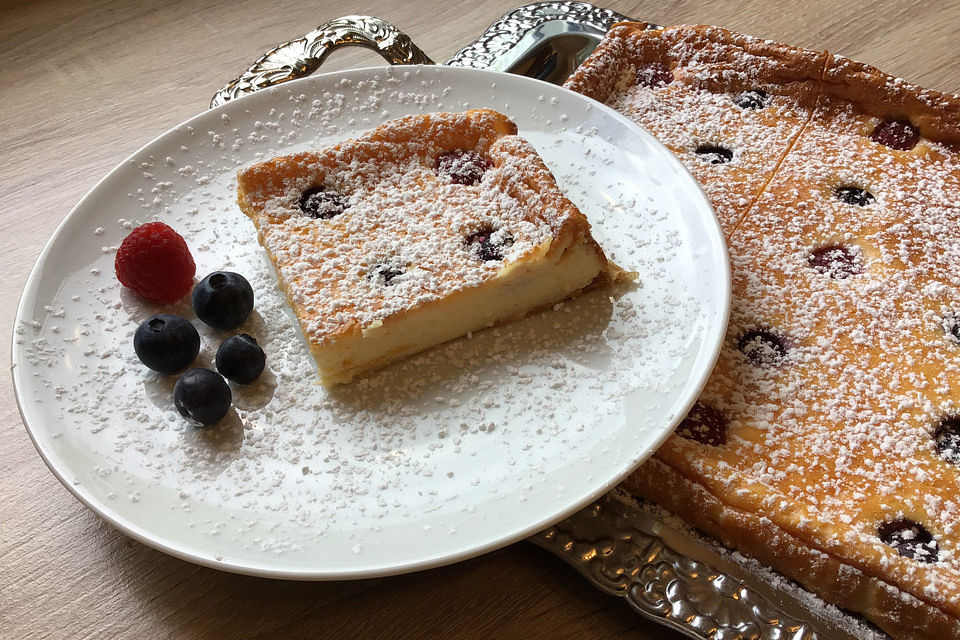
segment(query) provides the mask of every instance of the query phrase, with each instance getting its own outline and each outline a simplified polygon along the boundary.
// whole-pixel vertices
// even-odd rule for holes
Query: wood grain
[[[81,506],[49,473],[24,432],[8,376],[0,388],[0,638],[281,638],[298,637],[603,638],[676,639],[680,637],[641,620],[620,601],[600,594],[555,558],[524,542],[461,564],[409,576],[350,583],[296,583],[235,576],[181,562],[126,538]],[[0,335],[11,337],[15,304],[28,273],[48,236],[85,191],[123,158],[160,133],[204,108],[212,93],[270,47],[308,31],[327,19],[349,13],[375,14],[401,27],[435,60],[447,58],[520,0],[420,3],[409,0],[295,2],[291,0],[242,1],[95,2],[48,0],[24,3],[0,2],[0,251],[6,256],[0,294],[4,302]],[[960,91],[960,62],[955,53],[960,3],[931,0],[889,2],[812,0],[611,2],[606,5],[630,16],[664,24],[683,22],[716,24],[760,36],[845,54],[930,88]],[[333,57],[330,69],[378,61],[371,53],[353,51]],[[0,356],[9,369],[9,350]]]

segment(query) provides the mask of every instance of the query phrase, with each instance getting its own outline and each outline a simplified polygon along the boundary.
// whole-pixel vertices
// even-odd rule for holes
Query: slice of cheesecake
[[[477,329],[518,319],[571,296],[594,284],[630,277],[608,260],[591,234],[588,220],[561,192],[532,145],[517,136],[516,124],[491,109],[466,112],[411,116],[389,122],[360,137],[323,150],[278,157],[249,167],[238,172],[238,204],[254,223],[318,365],[322,383],[336,384]]]

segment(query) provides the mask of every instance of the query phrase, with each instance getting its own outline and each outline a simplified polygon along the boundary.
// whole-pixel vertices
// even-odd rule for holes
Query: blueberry
[[[835,190],[834,195],[844,203],[862,207],[870,205],[876,201],[875,195],[866,190],[861,188],[849,186],[841,186]]]
[[[706,144],[698,146],[695,152],[698,155],[706,162],[713,165],[725,164],[731,162],[734,156],[734,152],[728,148],[718,145]]]
[[[952,317],[945,320],[944,325],[947,332],[956,342],[960,342],[960,313],[955,312]]]
[[[487,226],[470,235],[465,239],[465,243],[470,249],[476,257],[483,261],[498,261],[503,259],[503,250],[512,246],[514,241],[512,236],[508,233],[501,233],[499,239],[494,238],[496,230],[491,227]]]
[[[200,336],[192,324],[183,318],[169,314],[157,314],[144,321],[137,329],[134,336],[134,349],[141,362],[152,370],[165,374],[172,374],[183,370],[197,357],[200,347]]]
[[[728,424],[727,418],[723,412],[712,406],[697,402],[678,427],[677,431],[679,436],[709,445],[718,446],[726,443]]]
[[[878,528],[877,534],[883,543],[892,547],[902,556],[913,559],[922,563],[931,563],[939,561],[939,549],[937,541],[926,527],[908,518],[899,518],[895,520],[882,523]]]
[[[770,103],[770,95],[766,92],[762,90],[749,90],[741,93],[733,98],[734,104],[743,109],[755,110],[764,108]]]
[[[395,278],[403,274],[404,272],[401,268],[387,264],[377,264],[369,272],[368,277],[372,280],[380,282],[385,285],[389,286]]]
[[[258,378],[264,369],[265,365],[265,354],[254,338],[246,333],[230,337],[221,344],[216,355],[216,368],[226,378],[240,384],[250,384]]]
[[[772,331],[764,329],[753,329],[743,334],[738,340],[737,347],[753,364],[758,365],[774,364],[783,359],[787,351],[787,346],[783,338]]]
[[[223,418],[230,409],[232,396],[229,386],[221,376],[209,369],[195,368],[187,371],[177,381],[174,388],[174,402],[178,412],[194,425],[200,427],[210,426]]]
[[[453,184],[474,185],[480,182],[485,172],[494,166],[491,159],[474,151],[468,150],[455,150],[443,154],[437,159],[436,168],[438,174],[447,176]]]
[[[953,464],[960,464],[960,416],[949,416],[941,421],[934,433],[934,440],[936,449],[941,458]]]
[[[192,304],[195,312],[199,319],[208,325],[221,330],[231,330],[242,324],[253,310],[254,304],[254,293],[248,281],[242,275],[232,272],[218,271],[210,274],[194,287],[192,298]]]
[[[309,217],[315,219],[330,219],[344,212],[350,205],[344,197],[335,191],[314,187],[303,192],[298,202],[300,209]]]

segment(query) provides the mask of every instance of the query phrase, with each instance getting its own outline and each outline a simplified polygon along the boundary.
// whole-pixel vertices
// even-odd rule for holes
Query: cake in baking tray
[[[259,238],[275,265],[280,282],[316,360],[323,384],[343,383],[396,360],[479,329],[525,316],[598,283],[630,277],[606,259],[583,214],[563,195],[532,145],[517,136],[517,126],[501,113],[483,109],[465,112],[411,116],[388,122],[361,137],[324,150],[279,157],[247,167],[238,173],[238,204],[256,225]]]
[[[729,242],[734,294],[729,330],[717,366],[697,404],[667,443],[625,483],[629,490],[669,508],[727,545],[760,559],[829,601],[862,614],[895,638],[927,639],[960,638],[960,97],[925,90],[850,60],[746,37],[713,27],[683,26],[652,30],[641,24],[617,24],[567,85],[608,104],[650,129],[687,164],[712,200]]]

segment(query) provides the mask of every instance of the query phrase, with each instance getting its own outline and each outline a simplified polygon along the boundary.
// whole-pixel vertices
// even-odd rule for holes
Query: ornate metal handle
[[[433,64],[432,60],[403,33],[389,23],[376,17],[360,15],[348,15],[329,21],[298,39],[279,45],[262,56],[248,69],[216,93],[210,103],[211,108],[256,90],[309,75],[319,68],[330,53],[336,49],[348,46],[361,46],[377,52],[390,64]]]
[[[524,5],[506,13],[488,28],[479,38],[462,49],[442,64],[478,68],[491,68],[506,53],[518,45],[524,36],[549,23],[563,23],[566,27],[565,31],[594,34],[597,42],[615,22],[630,21],[628,17],[613,10],[597,7],[589,3],[563,0],[552,0]],[[537,34],[544,39],[557,34]]]
[[[403,33],[390,23],[372,16],[348,15],[329,21],[300,38],[280,45],[264,54],[249,68],[215,94],[210,104],[211,108],[256,90],[310,75],[320,67],[331,52],[338,48],[349,46],[360,46],[378,52],[389,64],[433,64],[432,60]],[[532,37],[533,42],[548,42],[555,37],[575,33],[587,36],[579,51],[564,51],[563,55],[577,58],[561,77],[548,79],[561,83],[567,73],[587,55],[613,23],[629,19],[624,15],[583,2],[552,0],[524,5],[507,13],[491,26],[475,41],[461,50],[443,64],[479,68],[494,68],[499,61],[508,58],[524,37]],[[537,75],[533,69],[514,69],[509,66],[500,70],[523,72],[527,75]],[[524,64],[519,60],[512,60],[512,67]],[[539,31],[557,25],[552,31]]]

